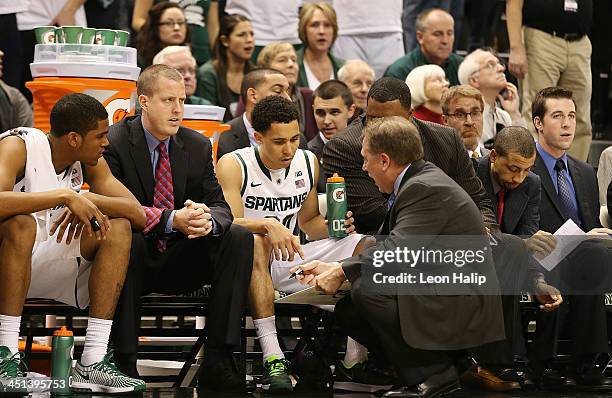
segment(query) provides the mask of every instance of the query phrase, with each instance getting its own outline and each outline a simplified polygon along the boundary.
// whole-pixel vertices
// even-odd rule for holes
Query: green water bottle
[[[326,186],[327,208],[328,229],[329,237],[332,238],[343,238],[347,236],[345,224],[347,209],[346,189],[345,182],[343,177],[339,177],[335,172],[333,176],[328,178]]]
[[[62,326],[62,328],[54,331],[52,342],[52,358],[51,363],[52,367],[51,372],[52,383],[51,390],[54,395],[71,395],[70,384],[70,378],[72,366],[72,357],[74,342],[73,332]]]

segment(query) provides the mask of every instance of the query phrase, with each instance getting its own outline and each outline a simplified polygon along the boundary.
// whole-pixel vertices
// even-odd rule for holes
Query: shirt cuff
[[[212,227],[211,235],[214,236],[219,236],[220,232],[220,228],[214,217],[211,217]]]
[[[173,225],[173,221],[176,211],[177,210],[172,210],[168,218],[165,229],[165,233],[168,234],[175,232],[172,227]]]

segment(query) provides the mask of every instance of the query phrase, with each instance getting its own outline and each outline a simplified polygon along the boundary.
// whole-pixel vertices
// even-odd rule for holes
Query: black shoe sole
[[[380,391],[392,389],[392,385],[376,385],[368,384],[353,382],[340,382],[336,381],[333,385],[333,390],[338,390],[354,392],[363,392],[374,393]]]

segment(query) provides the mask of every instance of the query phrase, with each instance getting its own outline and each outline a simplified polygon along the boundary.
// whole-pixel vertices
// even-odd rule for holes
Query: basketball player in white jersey
[[[303,290],[304,286],[294,279],[290,279],[290,268],[307,260],[327,258],[331,261],[338,261],[358,253],[371,241],[355,233],[350,210],[346,216],[346,229],[349,235],[341,240],[329,239],[327,225],[323,217],[319,214],[316,187],[319,175],[318,160],[310,151],[299,149],[299,132],[297,108],[292,102],[282,96],[269,96],[258,103],[253,111],[252,122],[258,146],[240,149],[223,156],[217,166],[217,174],[226,200],[231,207],[235,223],[244,226],[255,234],[254,262],[249,295],[251,312],[264,357],[264,375],[262,386],[270,391],[289,391],[292,387],[288,367],[277,339],[273,304],[274,290],[291,293]],[[297,224],[311,242],[302,246],[294,232]]]
[[[102,155],[107,142],[108,115],[104,107],[94,98],[84,94],[71,94],[61,98],[52,109],[50,117],[51,132],[48,136],[35,128],[16,128],[0,135],[0,262],[0,391],[10,392],[10,380],[26,376],[21,372],[18,338],[22,310],[26,297],[54,299],[81,308],[90,307],[83,355],[72,371],[72,388],[85,391],[111,393],[141,391],[146,387],[142,380],[129,378],[117,371],[106,351],[116,304],[122,289],[129,259],[132,228],[142,229],[145,222],[144,211],[132,194],[112,175]],[[88,182],[91,191],[80,195],[79,190],[84,182]]]

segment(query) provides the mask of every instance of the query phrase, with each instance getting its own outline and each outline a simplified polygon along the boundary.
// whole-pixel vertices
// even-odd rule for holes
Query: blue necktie
[[[557,173],[557,177],[558,197],[565,217],[570,217],[579,227],[582,223],[578,209],[573,201],[569,183],[564,172],[565,168],[565,164],[562,159],[558,159],[554,167]]]
[[[394,192],[389,196],[387,205],[388,211],[393,206],[396,196],[395,192]]]

